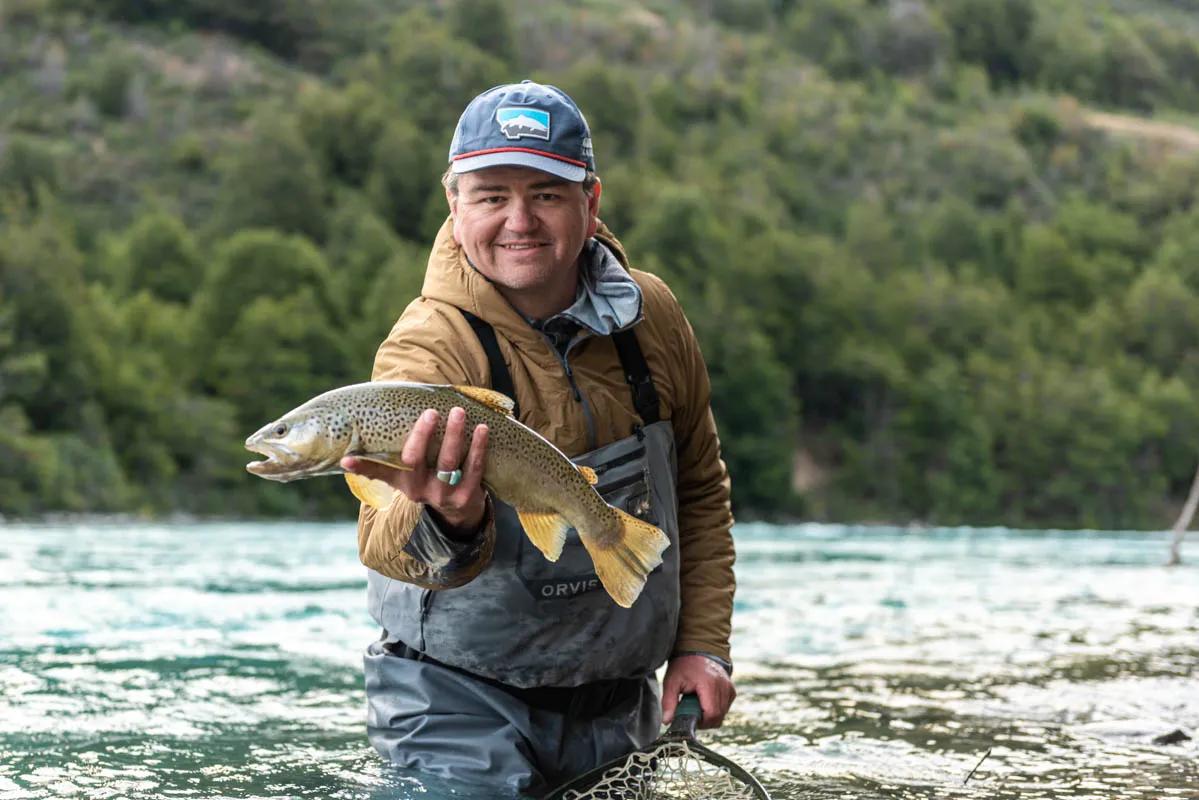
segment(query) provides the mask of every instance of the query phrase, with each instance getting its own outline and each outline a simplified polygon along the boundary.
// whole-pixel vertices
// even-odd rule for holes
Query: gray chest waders
[[[385,648],[464,672],[496,685],[517,690],[546,687],[576,687],[622,679],[641,679],[663,664],[671,653],[678,621],[680,597],[675,445],[670,420],[659,420],[657,391],[633,330],[612,335],[642,424],[629,436],[574,459],[576,463],[594,468],[599,478],[596,488],[608,502],[660,527],[671,539],[660,566],[649,576],[645,589],[630,610],[618,607],[603,590],[577,533],[571,531],[559,562],[550,563],[528,541],[511,506],[496,502],[497,539],[492,564],[470,583],[459,588],[431,591],[369,572],[371,613],[385,630]],[[512,381],[490,325],[463,311],[479,337],[489,361],[493,388],[515,398]]]

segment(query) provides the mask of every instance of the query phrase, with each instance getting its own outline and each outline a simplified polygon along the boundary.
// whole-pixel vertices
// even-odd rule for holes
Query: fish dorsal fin
[[[365,453],[354,456],[354,457],[362,460],[379,464],[395,469],[406,471],[410,471],[414,468],[403,463],[398,454],[390,453]]]
[[[454,390],[504,415],[511,416],[514,410],[514,401],[502,393],[486,388],[474,386],[455,385]]]
[[[390,505],[395,496],[396,491],[390,484],[368,478],[364,476],[352,473],[345,473],[345,479],[355,497],[365,504],[377,509],[383,509]]]
[[[554,511],[531,511],[516,509],[522,527],[530,540],[550,562],[556,562],[560,556],[566,540],[567,533],[571,527],[567,521]]]
[[[595,471],[589,467],[576,465],[578,471],[582,474],[589,484],[595,486],[598,482],[598,477]]]

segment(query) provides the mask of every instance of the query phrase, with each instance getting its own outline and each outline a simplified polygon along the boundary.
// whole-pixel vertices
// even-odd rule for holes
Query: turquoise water
[[[757,773],[779,798],[1199,798],[1199,544],[1184,549],[1192,564],[1166,570],[1166,535],[740,525],[735,647],[740,695],[724,728],[704,740]],[[0,798],[380,798],[468,796],[456,787],[427,786],[380,763],[364,739],[360,652],[377,632],[364,609],[364,583],[351,524],[87,524],[0,527]],[[1198,738],[1172,746],[1152,745],[1152,738],[1179,728]]]

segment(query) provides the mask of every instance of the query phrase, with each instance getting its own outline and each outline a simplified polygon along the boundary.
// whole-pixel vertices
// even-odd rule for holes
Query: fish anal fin
[[[390,484],[353,473],[345,473],[345,479],[352,493],[363,503],[377,509],[383,509],[390,505],[398,492]]]
[[[412,467],[403,463],[397,454],[389,453],[364,453],[353,457],[366,461],[383,465],[395,469],[406,471],[412,471]]]
[[[569,530],[572,526],[560,515],[553,511],[533,511],[516,509],[518,517],[527,536],[549,561],[556,562],[560,556]]]
[[[594,485],[598,484],[598,477],[595,471],[589,467],[576,465],[578,471],[582,474],[589,484]]]
[[[597,575],[605,589],[617,604],[626,608],[631,607],[643,589],[649,574],[662,562],[662,553],[669,546],[670,540],[659,528],[622,511],[614,508],[620,525],[619,535],[611,542],[600,545],[598,539],[580,528],[580,537],[593,561]]]
[[[463,385],[456,385],[452,388],[459,393],[486,406],[499,413],[511,416],[514,409],[514,401],[504,394],[487,388]]]

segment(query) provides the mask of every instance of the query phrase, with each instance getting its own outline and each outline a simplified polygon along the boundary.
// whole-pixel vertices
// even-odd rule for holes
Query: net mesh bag
[[[609,766],[586,787],[570,788],[558,795],[563,800],[757,800],[766,796],[739,774],[745,772],[730,762],[723,764],[710,760],[712,754],[701,755],[700,750],[685,741],[667,741],[648,751],[634,752],[623,762]]]

